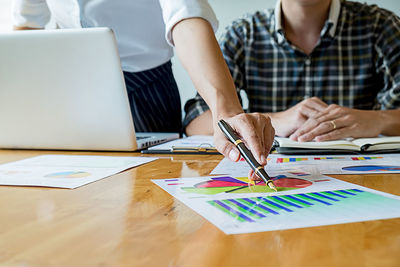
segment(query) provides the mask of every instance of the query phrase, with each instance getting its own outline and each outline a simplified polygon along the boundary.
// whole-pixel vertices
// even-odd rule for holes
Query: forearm
[[[195,135],[213,135],[214,132],[213,127],[212,120],[212,116],[210,110],[208,110],[203,113],[191,121],[188,125],[185,130],[185,132],[188,136]]]
[[[176,49],[177,54],[184,67],[189,74],[196,88],[211,109],[214,120],[226,116],[230,116],[244,112],[243,111],[236,93],[236,89],[228,68],[224,60],[220,49],[210,25],[206,20],[199,18],[191,18],[179,22],[174,28],[172,34]]]
[[[378,114],[376,123],[380,123],[382,128],[381,133],[381,134],[389,136],[400,135],[400,109],[395,109],[397,110],[386,110],[374,111]]]

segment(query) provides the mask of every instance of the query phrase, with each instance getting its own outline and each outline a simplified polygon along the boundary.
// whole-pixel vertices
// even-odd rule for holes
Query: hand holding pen
[[[250,151],[243,142],[236,134],[230,125],[223,120],[218,121],[218,125],[228,140],[234,144],[238,149],[242,156],[250,166],[253,171],[262,179],[264,180],[265,184],[271,188],[272,190],[277,191],[277,190],[272,180],[265,171],[262,165],[258,163]]]

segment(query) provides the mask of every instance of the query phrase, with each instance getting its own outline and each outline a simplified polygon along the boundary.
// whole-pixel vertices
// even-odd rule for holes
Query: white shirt
[[[184,19],[194,17],[200,17],[209,21],[215,31],[217,30],[218,22],[212,9],[207,0],[13,0],[14,26],[44,28],[52,16],[59,28],[104,27],[109,27],[115,32],[123,70],[131,72],[138,72],[156,67],[170,60],[173,54],[171,30],[175,24]]]

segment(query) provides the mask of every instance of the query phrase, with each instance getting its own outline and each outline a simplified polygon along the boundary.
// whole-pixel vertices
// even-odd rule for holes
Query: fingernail
[[[237,161],[239,156],[239,153],[234,149],[232,149],[229,153],[229,158],[233,161]]]

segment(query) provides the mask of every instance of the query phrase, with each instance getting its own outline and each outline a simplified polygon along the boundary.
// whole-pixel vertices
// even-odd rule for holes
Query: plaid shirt
[[[249,104],[247,112],[277,112],[286,110],[307,98],[315,96],[329,104],[335,103],[342,106],[360,109],[395,109],[400,107],[400,19],[391,12],[377,7],[355,2],[332,0],[329,16],[321,32],[319,41],[311,54],[307,55],[289,42],[285,37],[281,22],[280,2],[278,2],[276,8],[246,16],[245,18],[234,21],[221,38],[220,45],[238,91],[242,89],[247,93]],[[194,99],[189,100],[185,106],[186,115],[184,121],[184,127],[209,108],[198,94]]]

